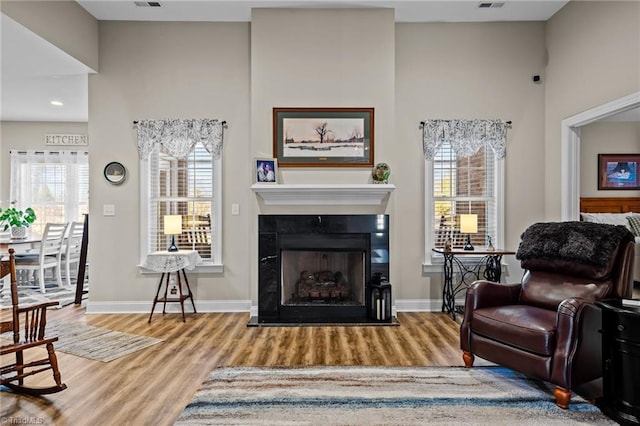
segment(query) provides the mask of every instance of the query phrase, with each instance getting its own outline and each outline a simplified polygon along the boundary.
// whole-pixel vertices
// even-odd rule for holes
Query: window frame
[[[222,152],[219,157],[212,156],[212,165],[213,169],[212,178],[213,179],[212,186],[213,193],[211,199],[212,206],[211,233],[211,241],[213,247],[211,251],[212,260],[205,260],[200,264],[191,272],[196,273],[222,273],[224,269],[222,254],[222,205]],[[150,253],[149,242],[149,232],[150,192],[149,190],[151,170],[151,161],[154,156],[150,155],[145,159],[140,159],[140,262],[139,266],[142,273],[157,273],[142,267],[146,256]]]
[[[432,249],[435,247],[435,239],[434,218],[431,216],[435,206],[435,201],[433,181],[434,161],[424,158],[424,216],[425,220],[424,227],[424,250],[423,273],[432,273],[437,272],[441,273],[444,261],[442,254],[435,253]],[[496,203],[496,237],[492,244],[497,248],[504,248],[504,243],[505,205],[504,201],[505,197],[505,184],[504,159],[500,159],[496,158],[494,162],[494,187]],[[461,262],[474,264],[481,255],[475,256],[471,255],[462,257]],[[486,149],[492,149],[487,146]]]

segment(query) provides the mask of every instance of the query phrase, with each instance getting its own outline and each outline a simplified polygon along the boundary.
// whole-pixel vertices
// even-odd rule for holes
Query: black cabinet
[[[610,417],[620,423],[629,425],[640,424],[640,306],[624,306],[621,300],[597,302],[602,309],[603,359],[603,397],[598,400],[598,405],[601,410]]]

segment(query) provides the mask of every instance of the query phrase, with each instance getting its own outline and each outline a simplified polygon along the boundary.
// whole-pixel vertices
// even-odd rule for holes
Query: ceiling
[[[207,1],[163,0],[157,1],[162,7],[137,6],[134,1],[77,0],[77,2],[99,20],[191,21],[211,21],[250,22],[252,8],[390,8],[395,10],[396,22],[459,22],[524,20],[529,21],[546,21],[569,1],[547,1],[503,0],[494,2],[484,1],[492,7],[479,8],[480,1],[457,0],[441,1],[397,1],[371,0],[367,1],[351,0],[283,0],[279,1],[259,0]],[[150,2],[136,2],[148,4]]]
[[[569,1],[512,0],[490,3],[490,7],[479,8],[481,1],[452,0],[446,1],[318,0],[314,1],[286,0],[277,1],[257,0],[235,0],[231,1],[209,0],[192,1],[182,0],[159,0],[161,7],[150,7],[146,1],[142,8],[129,0],[76,0],[80,5],[99,20],[249,22],[252,8],[393,8],[397,22],[475,22],[498,21],[546,21]],[[88,75],[92,70],[9,18],[2,14],[0,24],[1,48],[1,96],[0,121],[71,121],[86,122],[88,118]],[[56,106],[49,103],[55,100],[62,102],[63,106]]]
[[[0,18],[1,87],[0,120],[5,121],[73,121],[86,122],[88,118],[88,74],[91,70],[80,62],[6,16],[2,14]],[[60,106],[52,105],[50,101],[59,101],[65,105]]]

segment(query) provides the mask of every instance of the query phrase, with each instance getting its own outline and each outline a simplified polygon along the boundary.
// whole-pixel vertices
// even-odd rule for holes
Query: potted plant
[[[0,224],[4,224],[3,230],[5,231],[11,228],[11,238],[26,238],[26,230],[36,219],[36,215],[33,209],[29,207],[23,211],[15,208],[15,201],[12,201],[10,207],[4,210],[0,207]]]

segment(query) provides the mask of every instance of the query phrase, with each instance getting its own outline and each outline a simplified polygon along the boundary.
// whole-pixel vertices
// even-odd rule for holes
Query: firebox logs
[[[350,288],[344,277],[343,272],[322,271],[311,273],[305,270],[300,273],[300,276],[296,284],[297,294],[292,295],[296,299],[306,301],[316,301],[321,299],[327,301],[342,301],[350,297]]]

